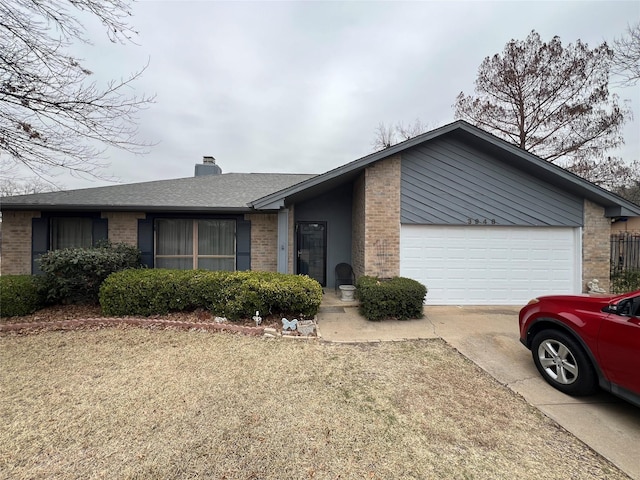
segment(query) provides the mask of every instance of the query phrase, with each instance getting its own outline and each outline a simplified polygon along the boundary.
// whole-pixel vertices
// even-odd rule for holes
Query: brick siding
[[[138,246],[138,219],[145,219],[145,214],[141,212],[102,212],[101,217],[108,220],[108,238],[113,243],[123,243],[135,246]]]
[[[401,157],[397,155],[377,162],[366,168],[365,172],[355,181],[353,192],[352,223],[352,263],[356,276],[369,275],[387,278],[399,275],[400,267],[400,187]]]
[[[278,225],[277,214],[245,214],[245,220],[251,221],[251,269],[255,271],[277,271],[277,237]]]
[[[367,275],[373,275],[383,278],[387,278],[399,275],[400,269],[400,189],[401,159],[400,154],[375,163],[366,169],[365,197],[365,271]]]
[[[32,218],[39,218],[41,213],[32,211],[4,211],[3,216],[3,228],[1,273],[6,275],[13,274],[31,274]],[[144,213],[116,212],[103,212],[101,216],[108,220],[108,234],[109,240],[115,243],[126,243],[132,245],[137,245],[137,235],[138,229],[137,220],[144,217]]]
[[[611,220],[604,215],[604,208],[585,199],[584,204],[584,223],[582,239],[582,260],[583,264],[582,273],[582,286],[583,292],[587,292],[588,288],[587,284],[594,279],[599,280],[599,286],[608,292],[610,288],[610,244]]]
[[[40,218],[40,212],[34,211],[5,211],[2,215],[2,254],[0,267],[0,271],[2,275],[25,274],[31,274],[32,221],[32,218]]]
[[[366,173],[362,173],[354,183],[352,201],[352,267],[357,278],[365,274],[365,188],[364,190]]]

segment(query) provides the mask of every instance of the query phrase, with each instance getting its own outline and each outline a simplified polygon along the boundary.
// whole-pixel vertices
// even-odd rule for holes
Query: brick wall
[[[401,156],[397,155],[377,162],[368,167],[360,178],[354,182],[352,232],[352,263],[357,277],[363,274],[386,278],[399,275],[400,267],[400,188]]]
[[[116,243],[124,243],[135,246],[138,246],[138,219],[144,219],[146,214],[139,212],[102,212],[101,217],[107,219],[108,223],[108,237],[111,242]]]
[[[365,195],[365,180],[366,174],[362,173],[354,183],[352,201],[352,267],[357,278],[365,274]]]
[[[277,214],[245,214],[245,220],[251,221],[251,269],[255,271],[277,271],[277,235],[278,225]]]
[[[34,211],[5,211],[2,215],[2,254],[0,267],[0,271],[2,275],[21,274],[31,274],[32,221],[32,218],[40,218],[40,212]]]
[[[592,202],[585,200],[584,205],[584,223],[582,239],[582,256],[583,265],[582,272],[582,284],[583,292],[588,291],[587,283],[594,279],[599,280],[599,286],[608,292],[610,287],[610,244],[611,220],[604,215],[604,208]]]
[[[400,182],[401,162],[400,155],[395,156],[378,162],[366,169],[365,197],[365,270],[366,274],[385,278],[400,275]]]

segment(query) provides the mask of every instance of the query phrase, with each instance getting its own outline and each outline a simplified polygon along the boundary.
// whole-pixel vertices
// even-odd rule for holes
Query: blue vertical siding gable
[[[534,176],[476,147],[454,138],[440,138],[431,142],[417,146],[402,153],[401,182],[401,223],[406,224],[466,225],[478,222],[496,225],[521,226],[581,226],[583,202],[581,198],[570,194],[540,178]]]

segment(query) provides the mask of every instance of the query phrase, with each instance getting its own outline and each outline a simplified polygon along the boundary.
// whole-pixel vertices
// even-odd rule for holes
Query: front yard
[[[24,479],[53,478],[142,478],[280,479],[441,478],[539,478],[622,479],[628,477],[440,340],[358,345],[348,345],[184,331],[126,328],[32,334],[0,336],[0,420],[0,478]]]

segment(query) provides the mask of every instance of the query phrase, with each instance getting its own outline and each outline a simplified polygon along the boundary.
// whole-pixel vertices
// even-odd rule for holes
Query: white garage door
[[[428,287],[427,303],[437,305],[523,305],[532,298],[545,294],[579,293],[581,264],[580,230],[576,228],[520,227],[487,227],[483,226],[453,227],[414,225],[402,225],[401,230],[401,276],[416,279]]]

